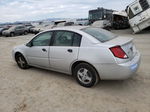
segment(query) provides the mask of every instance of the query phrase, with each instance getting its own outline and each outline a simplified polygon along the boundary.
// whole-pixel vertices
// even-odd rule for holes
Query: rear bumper
[[[108,80],[122,80],[127,79],[133,76],[138,69],[140,64],[141,56],[139,52],[138,51],[134,58],[130,61],[122,64],[96,64],[95,66],[99,74],[101,79]]]

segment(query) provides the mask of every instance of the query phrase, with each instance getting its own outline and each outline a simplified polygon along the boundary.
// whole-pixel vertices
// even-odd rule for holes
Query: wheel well
[[[97,73],[99,78],[100,78],[100,76],[95,67],[91,64],[87,62],[83,61],[78,61],[74,63],[73,64],[71,68],[71,71],[73,75],[73,71],[76,66],[81,63],[85,63],[88,64],[94,68]]]
[[[14,32],[10,32],[9,36],[10,34],[10,37],[12,33],[13,34],[15,35],[15,33]]]
[[[18,52],[16,52],[15,55],[15,61],[18,55],[22,55],[22,53]]]

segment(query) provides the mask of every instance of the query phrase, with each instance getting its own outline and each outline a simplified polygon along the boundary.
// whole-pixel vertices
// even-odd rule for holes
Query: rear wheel
[[[26,31],[25,30],[24,35],[27,35],[29,33]]]
[[[13,37],[16,35],[14,33],[10,33],[10,36]]]
[[[82,86],[87,87],[91,87],[95,85],[99,82],[99,77],[95,69],[90,65],[85,63],[80,63],[82,64],[78,64],[73,71],[73,73],[78,83]]]
[[[29,67],[29,65],[28,65],[26,60],[22,54],[18,54],[17,56],[16,54],[16,61],[19,67],[19,68],[24,69],[28,69]]]

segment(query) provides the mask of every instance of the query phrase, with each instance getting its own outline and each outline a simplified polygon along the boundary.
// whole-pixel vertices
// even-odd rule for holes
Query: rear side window
[[[81,35],[77,34],[73,32],[65,31],[56,31],[55,36],[53,43],[53,46],[73,46],[77,47],[80,46],[81,40]]]
[[[55,34],[55,38],[54,41],[53,46],[72,46],[73,34],[72,32],[61,31],[57,31]]]
[[[73,42],[73,46],[77,46],[76,47],[80,46],[82,36],[76,33],[74,35]]]
[[[103,43],[113,39],[117,37],[118,36],[108,31],[98,28],[85,28],[83,29],[82,30],[82,31],[92,36],[98,40]]]
[[[25,27],[23,26],[20,26],[16,27],[16,29],[23,29]]]
[[[19,30],[21,28],[19,27],[15,27],[16,30]]]

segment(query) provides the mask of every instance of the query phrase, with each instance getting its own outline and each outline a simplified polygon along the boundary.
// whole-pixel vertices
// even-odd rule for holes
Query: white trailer
[[[137,33],[150,26],[150,0],[137,0],[135,1],[129,5],[127,7],[126,11],[128,15],[129,23],[135,34],[136,33]]]

